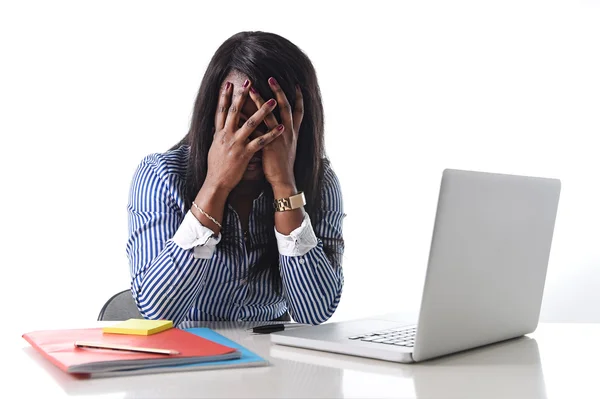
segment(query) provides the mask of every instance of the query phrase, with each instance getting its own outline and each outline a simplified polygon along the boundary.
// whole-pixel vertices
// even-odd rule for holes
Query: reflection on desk
[[[427,398],[433,397],[482,398],[514,398],[518,397],[535,398],[546,398],[545,385],[538,347],[534,338],[522,337],[418,364],[405,365],[360,358],[275,345],[269,350],[272,357],[323,367],[330,367],[344,370],[342,385],[347,396],[354,396],[365,386],[368,390],[364,395],[385,396],[387,392],[402,385],[404,391],[411,390],[411,396]],[[495,388],[492,392],[489,387]]]

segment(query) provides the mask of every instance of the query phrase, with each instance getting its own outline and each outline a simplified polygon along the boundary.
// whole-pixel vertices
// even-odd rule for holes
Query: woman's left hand
[[[296,190],[295,184],[294,167],[298,135],[303,116],[303,99],[300,87],[296,84],[296,97],[295,106],[293,111],[283,91],[275,78],[271,77],[267,80],[275,96],[280,112],[282,123],[285,127],[284,131],[280,136],[263,148],[262,165],[265,177],[271,185],[276,196],[278,192],[291,192]],[[250,90],[250,96],[259,110],[264,102],[259,93],[251,87]],[[269,129],[275,128],[279,124],[272,112],[263,121]]]

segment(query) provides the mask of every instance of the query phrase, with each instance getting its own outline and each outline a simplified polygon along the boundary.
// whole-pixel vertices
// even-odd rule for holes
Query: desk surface
[[[392,397],[411,398],[535,398],[600,397],[600,387],[597,364],[600,353],[600,324],[540,324],[536,332],[525,337],[414,365],[405,365],[280,346],[271,344],[267,335],[253,335],[242,329],[249,324],[218,323],[202,323],[261,355],[271,362],[269,367],[223,370],[213,370],[87,380],[77,380],[61,371],[41,357],[20,337],[16,337],[3,362],[10,367],[8,386],[4,382],[3,391],[13,397],[34,397],[57,398],[74,396],[88,398],[188,398],[192,397],[231,398],[235,397],[276,398]]]

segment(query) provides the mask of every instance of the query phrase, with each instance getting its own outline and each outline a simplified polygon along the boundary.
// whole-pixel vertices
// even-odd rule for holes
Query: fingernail
[[[273,106],[275,106],[276,102],[274,99],[272,99],[268,101],[267,104],[272,107]]]
[[[246,88],[249,84],[250,82],[247,78],[243,84],[243,88]]]
[[[232,83],[228,82],[226,84],[225,90],[226,88],[226,90],[230,88],[231,84]]]
[[[275,78],[271,77],[268,80],[271,85],[276,86],[278,85],[278,83]]]
[[[301,85],[297,84],[295,86],[297,90],[301,90],[300,86]]]
[[[254,94],[258,93],[257,92],[254,87],[250,87],[250,91]]]
[[[281,123],[277,128],[278,131],[282,131],[284,128],[284,127]]]

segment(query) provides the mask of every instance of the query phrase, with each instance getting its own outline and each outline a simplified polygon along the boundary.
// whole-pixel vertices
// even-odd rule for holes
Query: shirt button
[[[304,264],[305,262],[305,261],[302,257],[299,261],[300,264]]]

